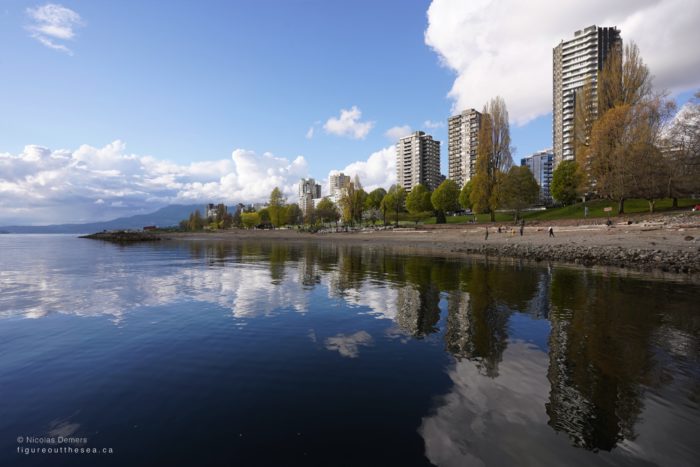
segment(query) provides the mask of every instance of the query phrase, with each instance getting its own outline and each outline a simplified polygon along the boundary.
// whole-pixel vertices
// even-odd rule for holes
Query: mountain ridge
[[[165,227],[176,226],[181,220],[185,219],[196,209],[204,210],[204,205],[197,204],[191,205],[179,205],[175,204],[163,207],[151,213],[133,215],[100,222],[55,224],[42,226],[23,226],[19,225],[9,226],[0,226],[0,232],[7,233],[90,233],[104,230],[127,229],[139,229],[149,225],[155,225],[159,227]]]

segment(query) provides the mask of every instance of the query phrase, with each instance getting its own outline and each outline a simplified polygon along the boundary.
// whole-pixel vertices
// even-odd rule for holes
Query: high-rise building
[[[417,131],[412,134],[400,139],[396,145],[396,157],[397,183],[408,192],[417,184],[422,184],[432,191],[440,184],[440,142],[421,131]]]
[[[448,178],[454,181],[460,189],[475,175],[479,132],[481,124],[481,113],[473,109],[468,109],[448,119]]]
[[[595,112],[597,108],[597,88],[598,72],[602,69],[608,54],[612,47],[621,44],[620,30],[615,27],[598,27],[594,25],[575,32],[573,39],[563,41],[553,49],[553,145],[555,168],[561,161],[574,159],[574,115],[576,92],[589,80],[591,84],[591,107]]]
[[[330,197],[339,197],[342,189],[346,187],[351,181],[351,177],[344,174],[341,172],[339,173],[334,173],[329,176],[330,192]]]
[[[314,207],[313,199],[321,198],[321,185],[316,183],[312,177],[308,179],[301,179],[299,183],[299,205],[304,215],[306,215],[308,211]]]
[[[521,166],[527,166],[533,174],[535,179],[540,187],[540,201],[546,204],[550,204],[552,200],[550,188],[553,174],[553,161],[554,157],[552,149],[547,149],[535,153],[527,157],[521,159]]]

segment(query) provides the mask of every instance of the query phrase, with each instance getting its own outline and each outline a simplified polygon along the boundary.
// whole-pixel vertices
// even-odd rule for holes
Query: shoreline
[[[189,232],[161,234],[163,240],[263,241],[297,243],[333,243],[337,244],[394,247],[416,253],[422,253],[495,257],[522,259],[537,262],[548,261],[578,265],[587,267],[604,266],[648,272],[654,271],[700,277],[700,215],[642,219],[630,224],[620,222],[611,228],[599,223],[562,221],[526,225],[523,236],[510,224],[470,224],[422,225],[417,228],[312,234],[291,229],[265,230],[233,230],[210,232]],[[551,239],[546,232],[549,226],[553,226],[555,236]],[[496,232],[499,225],[508,230],[501,233]],[[489,229],[489,237],[484,239],[487,225]]]

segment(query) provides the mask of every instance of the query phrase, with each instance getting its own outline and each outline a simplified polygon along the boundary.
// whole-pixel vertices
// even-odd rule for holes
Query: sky
[[[501,95],[508,106],[515,160],[551,145],[552,47],[578,29],[594,24],[620,27],[624,41],[635,40],[655,79],[654,84],[682,105],[700,86],[700,57],[690,44],[700,44],[700,3],[696,0],[543,1],[493,0],[366,0],[338,1],[286,0],[141,2],[128,0],[64,0],[58,3],[17,0],[1,0],[0,11],[0,225],[87,222],[152,211],[168,204],[263,202],[278,185],[293,202],[299,178],[310,176],[325,185],[331,170],[359,176],[365,188],[388,187],[395,181],[394,142],[411,131],[424,130],[442,143],[441,172],[447,173],[447,117],[467,108],[481,109],[490,98]]]

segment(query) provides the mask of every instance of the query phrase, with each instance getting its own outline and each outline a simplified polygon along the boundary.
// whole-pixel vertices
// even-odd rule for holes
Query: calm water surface
[[[553,266],[530,267],[517,262],[496,263],[422,256],[404,256],[380,248],[321,245],[307,246],[189,242],[124,247],[66,236],[0,235],[0,465],[325,465],[437,466],[526,465],[698,465],[700,416],[700,285]],[[32,439],[77,438],[62,447],[98,449],[100,454],[25,454],[25,449],[47,447]]]

